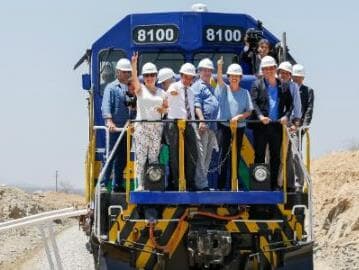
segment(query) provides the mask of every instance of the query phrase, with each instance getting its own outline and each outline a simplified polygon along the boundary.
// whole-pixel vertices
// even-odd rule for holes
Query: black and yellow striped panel
[[[226,226],[227,230],[234,233],[242,233],[257,234],[263,231],[271,230],[277,228],[279,228],[279,223],[275,222],[242,222],[230,221]],[[264,235],[260,235],[259,240],[259,244],[260,248],[263,253],[264,257],[266,260],[267,264],[274,266],[274,267],[278,265],[278,261],[277,254],[269,251],[270,247],[268,238]]]
[[[159,230],[161,233],[160,237],[156,238],[158,245],[164,246],[168,247],[169,256],[171,257],[181,240],[184,234],[187,230],[188,226],[187,222],[183,222],[181,226],[178,226],[178,222],[160,221],[155,226],[155,231]],[[156,256],[152,253],[146,252],[140,252],[136,258],[136,267],[141,268],[149,269],[153,269],[156,264],[157,260]],[[165,220],[176,219],[180,219],[185,212],[185,208],[179,207],[175,208],[165,208],[161,217]],[[145,235],[147,236],[142,239],[148,241],[143,243],[147,246],[153,246],[153,244],[149,238],[148,234]]]
[[[287,236],[290,240],[294,239],[294,232],[296,232],[296,236],[297,240],[302,240],[303,236],[303,228],[302,224],[298,221],[295,215],[293,215],[291,210],[286,210],[283,204],[278,204],[277,207],[278,210],[281,214],[284,221],[283,227],[283,231]]]
[[[116,243],[118,233],[123,242],[124,246],[134,246],[143,250],[136,253],[135,262],[137,268],[154,269],[158,259],[154,253],[156,249],[150,237],[148,224],[143,220],[136,220],[138,217],[136,206],[130,204],[121,217],[117,217],[117,224],[113,225],[109,233],[110,242]],[[284,212],[280,209],[282,215],[281,221],[252,221],[248,220],[248,212],[243,212],[243,221],[238,220],[226,222],[225,228],[230,232],[235,233],[242,233],[257,234],[259,237],[259,247],[267,264],[274,266],[278,266],[278,255],[274,252],[270,251],[270,241],[268,238],[268,232],[273,233],[280,230],[284,242],[290,245],[289,241],[293,239],[294,230],[298,228],[298,223],[292,221],[295,217],[291,215],[286,217],[290,212]],[[166,207],[162,213],[162,219],[155,224],[154,230],[158,232],[156,239],[157,244],[161,246],[166,246],[166,251],[170,258],[174,253],[178,247],[183,237],[187,231],[188,225],[187,221],[182,221],[180,227],[177,221],[168,221],[172,219],[180,219],[188,209],[181,207]],[[217,214],[223,216],[229,215],[230,211],[225,207],[219,207],[215,210]],[[135,219],[132,223],[124,218]],[[196,211],[197,209],[194,208],[190,210]]]

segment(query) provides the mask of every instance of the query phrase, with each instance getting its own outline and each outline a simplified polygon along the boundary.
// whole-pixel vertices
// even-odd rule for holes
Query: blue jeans
[[[127,149],[126,148],[126,134],[124,134],[124,136],[121,141],[119,146],[116,151],[113,158],[109,164],[109,165],[101,182],[101,185],[105,185],[107,186],[111,179],[111,175],[113,171],[113,179],[112,186],[114,187],[118,187],[124,183],[123,176],[123,172],[125,168],[126,164]],[[110,133],[110,141],[109,154],[110,154],[119,136],[119,133],[115,132],[117,133]]]

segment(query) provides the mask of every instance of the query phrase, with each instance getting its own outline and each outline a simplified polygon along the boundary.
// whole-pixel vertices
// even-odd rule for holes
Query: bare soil
[[[18,188],[4,186],[0,186],[0,222],[24,217],[29,215],[33,215],[41,212],[70,207],[76,207],[81,208],[85,207],[85,202],[84,197],[75,194],[71,194],[51,192],[46,192],[28,193]],[[30,254],[42,245],[41,235],[38,227],[27,227],[18,229],[11,230],[4,233],[0,233],[0,269],[17,269],[17,265],[21,262],[29,258]],[[65,220],[58,220],[52,224],[55,232],[57,233],[72,225],[77,223],[76,219],[69,219]]]
[[[315,225],[314,230],[316,239],[315,250],[315,257],[316,269],[349,269],[359,269],[359,165],[359,151],[350,151],[345,152],[334,152],[312,162],[312,176],[314,191]]]

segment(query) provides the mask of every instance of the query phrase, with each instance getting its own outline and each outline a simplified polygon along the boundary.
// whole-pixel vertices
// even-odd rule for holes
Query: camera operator
[[[251,28],[247,30],[244,40],[245,40],[245,46],[241,54],[240,58],[242,66],[247,66],[247,73],[258,75],[260,72],[260,67],[261,59],[266,56],[270,54],[271,47],[269,41],[263,38],[263,32],[259,30],[253,29],[255,28]]]

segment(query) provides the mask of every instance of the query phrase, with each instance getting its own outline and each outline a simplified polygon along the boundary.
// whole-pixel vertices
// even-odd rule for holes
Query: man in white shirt
[[[168,99],[168,112],[167,116],[169,120],[183,119],[188,120],[194,120],[195,115],[194,108],[194,95],[190,87],[196,74],[195,67],[190,63],[184,63],[181,67],[179,72],[182,78],[177,82],[171,84],[167,91]],[[197,149],[192,148],[194,147],[198,148],[198,135],[194,123],[188,123],[185,130],[185,175],[187,182],[191,188],[193,184],[197,159]],[[170,161],[171,177],[170,188],[178,191],[178,181],[179,175],[178,171],[179,167],[178,131],[177,122],[172,122],[168,124],[166,131],[166,140],[170,149]]]

